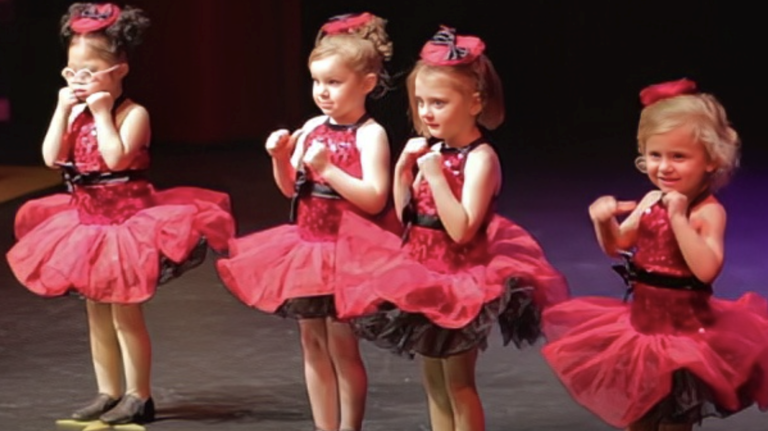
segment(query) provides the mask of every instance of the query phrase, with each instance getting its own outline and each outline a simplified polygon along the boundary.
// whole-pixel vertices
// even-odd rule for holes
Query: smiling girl
[[[543,355],[575,400],[611,425],[633,431],[688,431],[705,416],[727,417],[755,403],[764,410],[768,405],[768,308],[764,299],[750,292],[735,302],[713,298],[712,284],[723,268],[726,211],[713,193],[726,184],[738,163],[740,141],[719,101],[713,95],[698,92],[694,82],[684,79],[650,86],[641,92],[642,110],[637,135],[639,153],[637,165],[655,187],[638,202],[620,201],[612,196],[602,196],[588,208],[600,247],[611,257],[625,256],[626,263],[615,267],[627,281],[634,299],[629,303],[613,298],[588,297],[575,299],[549,309],[544,314],[545,331],[549,344],[543,348]],[[616,217],[628,214],[620,224]]]

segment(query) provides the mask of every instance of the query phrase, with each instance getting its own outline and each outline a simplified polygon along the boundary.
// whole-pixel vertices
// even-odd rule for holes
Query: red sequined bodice
[[[480,228],[471,241],[464,244],[459,244],[452,240],[445,230],[433,229],[414,225],[409,232],[406,247],[411,257],[423,263],[430,268],[437,271],[451,272],[471,265],[484,263],[488,259],[487,246],[487,238],[484,226]],[[464,166],[466,158],[471,150],[466,151],[440,151],[443,159],[442,170],[455,197],[461,201],[464,182]],[[414,187],[412,201],[416,213],[433,216],[437,216],[436,206],[429,183],[423,177]],[[486,215],[488,221],[493,215],[493,202]]]
[[[639,331],[649,333],[667,333],[704,331],[706,326],[710,324],[712,317],[709,306],[710,292],[667,288],[650,286],[637,282],[634,286],[631,314],[631,322]],[[692,273],[685,261],[671,227],[667,211],[663,205],[656,203],[644,211],[639,222],[636,247],[633,260],[638,267],[650,272],[679,277],[691,277]]]
[[[140,210],[151,205],[152,188],[148,181],[142,180],[133,181],[94,185],[75,185],[73,192],[73,202],[77,207],[81,221],[86,224],[119,224]],[[90,111],[87,109],[76,117],[64,139],[71,149],[70,158],[66,161],[73,163],[80,173],[106,173],[110,172],[98,148],[98,142],[94,118]],[[149,152],[145,149],[138,153],[127,170],[140,170],[149,168]]]
[[[309,240],[334,240],[338,232],[341,216],[344,211],[352,211],[362,215],[359,209],[343,198],[332,199],[309,195],[300,197],[297,213],[296,223],[300,230],[302,237]],[[356,140],[357,130],[362,121],[352,125],[337,125],[331,124],[326,121],[308,134],[306,141],[307,148],[319,145],[324,146],[329,152],[330,162],[347,173],[357,178],[362,178],[362,170],[359,151]],[[308,180],[316,183],[327,184],[324,180],[308,168],[307,175]]]
[[[636,251],[633,258],[636,265],[647,271],[659,273],[667,275],[688,277],[692,274],[685,261],[669,222],[668,214],[665,207],[658,203],[646,209],[640,218],[637,235]]]

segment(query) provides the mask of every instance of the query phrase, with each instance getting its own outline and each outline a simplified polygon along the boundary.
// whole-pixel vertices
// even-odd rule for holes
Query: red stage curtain
[[[130,3],[144,9],[152,20],[152,26],[132,65],[133,70],[126,83],[133,97],[148,108],[152,121],[153,141],[164,144],[220,144],[264,138],[267,132],[282,124],[294,124],[301,121],[301,102],[300,85],[306,65],[304,55],[301,51],[301,12],[299,0],[222,1],[204,0],[164,0],[160,1],[138,1]]]

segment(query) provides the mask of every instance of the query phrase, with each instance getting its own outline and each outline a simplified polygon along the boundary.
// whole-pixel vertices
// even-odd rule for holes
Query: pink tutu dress
[[[86,108],[73,122],[65,138],[72,149],[68,159],[60,164],[70,192],[27,201],[18,211],[15,222],[15,233],[18,241],[7,253],[8,262],[16,278],[32,292],[45,297],[55,297],[74,292],[96,302],[128,304],[145,302],[152,297],[158,285],[174,278],[203,261],[209,246],[223,253],[235,229],[228,195],[216,191],[192,187],[179,187],[156,192],[148,180],[149,156],[148,149],[143,149],[125,171],[109,171],[99,152],[93,115]]]
[[[295,318],[312,318],[335,317],[334,297],[336,273],[336,238],[342,214],[348,212],[364,214],[336,192],[311,170],[299,173],[296,183],[296,191],[292,203],[292,222],[232,240],[229,247],[229,257],[217,260],[217,270],[225,286],[244,304],[262,311]],[[352,125],[333,124],[327,120],[308,133],[305,141],[307,146],[322,145],[329,151],[331,163],[354,177],[362,178],[361,156],[356,143],[358,128],[369,119],[367,115]],[[391,229],[399,229],[394,212],[388,211],[373,219]]]
[[[429,184],[423,179],[417,185],[409,209],[403,217],[407,224],[404,239],[352,214],[345,214],[340,227],[337,253],[338,271],[336,304],[339,318],[350,319],[358,335],[385,349],[408,356],[419,354],[431,357],[444,357],[486,346],[487,338],[494,324],[499,324],[505,344],[513,340],[519,348],[525,341],[532,343],[540,336],[540,310],[569,296],[566,280],[547,260],[538,242],[523,228],[489,209],[485,224],[472,240],[460,245],[449,237],[439,218]],[[464,162],[469,152],[486,141],[481,139],[460,150],[442,146],[443,171],[455,196],[460,199],[464,182]]]
[[[543,349],[543,356],[575,400],[612,426],[623,428],[644,417],[673,422],[697,422],[708,416],[722,417],[740,410],[756,402],[762,408],[768,407],[768,354],[768,310],[765,299],[750,292],[735,301],[712,298],[712,287],[696,279],[686,264],[669,223],[667,210],[657,202],[642,214],[639,224],[636,250],[625,266],[617,266],[631,285],[634,298],[628,303],[619,299],[599,297],[576,298],[546,310],[543,317],[545,334],[549,342]]]

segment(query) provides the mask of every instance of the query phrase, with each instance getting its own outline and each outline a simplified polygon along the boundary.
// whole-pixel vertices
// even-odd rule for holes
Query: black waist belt
[[[328,185],[318,183],[306,180],[301,175],[296,178],[294,189],[294,193],[291,200],[289,219],[290,223],[295,223],[298,209],[298,202],[301,197],[309,195],[312,196],[325,199],[342,199],[341,195]]]
[[[318,183],[310,182],[309,194],[312,196],[328,199],[342,199],[341,195],[328,185]]]
[[[404,223],[404,229],[401,237],[403,245],[407,241],[410,231],[413,226],[417,226],[437,230],[445,231],[445,227],[439,217],[431,215],[415,213],[413,210],[412,205],[409,204],[403,211],[403,215],[402,219]]]
[[[628,286],[625,301],[632,292],[634,283],[640,283],[656,287],[680,290],[695,291],[711,293],[712,289],[711,284],[705,283],[694,277],[684,277],[668,275],[650,272],[636,266],[631,259],[631,254],[627,253],[621,253],[625,260],[624,264],[617,264],[612,267],[624,280]]]
[[[439,217],[431,215],[421,214],[415,214],[410,221],[413,226],[417,226],[431,229],[440,230],[446,230],[442,222]]]
[[[149,180],[149,174],[148,170],[130,170],[107,172],[80,172],[74,165],[68,164],[61,164],[60,166],[63,179],[70,191],[74,190],[74,186],[91,186],[142,180]]]

